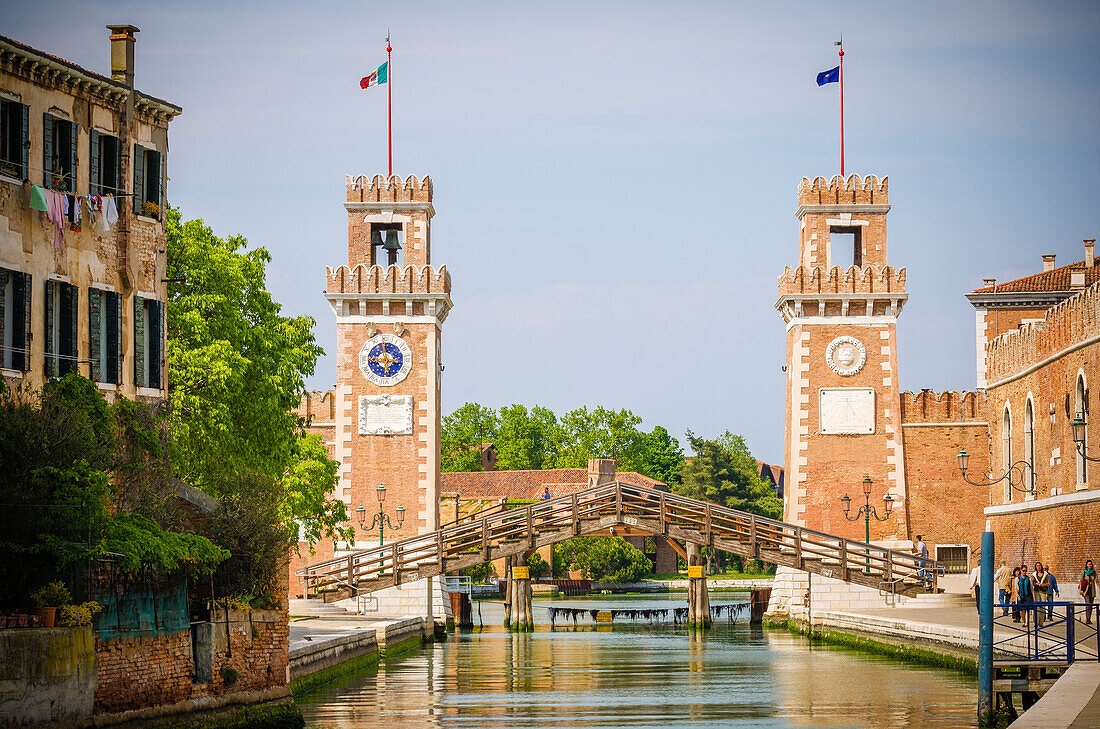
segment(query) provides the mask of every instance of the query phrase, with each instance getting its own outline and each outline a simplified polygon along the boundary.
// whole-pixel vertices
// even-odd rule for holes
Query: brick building
[[[326,296],[335,317],[337,330],[336,385],[331,391],[303,393],[299,413],[310,421],[309,430],[320,434],[331,456],[341,463],[336,495],[353,511],[362,505],[369,519],[379,510],[379,495],[386,495],[381,506],[393,521],[400,510],[405,515],[400,530],[385,529],[386,542],[434,530],[439,522],[439,458],[442,326],[451,308],[451,282],[446,267],[432,267],[431,221],[435,213],[431,178],[347,176],[345,207],[348,217],[348,264],[326,269]],[[302,583],[292,574],[302,565],[377,544],[379,531],[359,531],[356,540],[336,552],[332,543],[318,545],[312,554],[304,543],[291,564],[291,593],[302,595]],[[433,589],[438,598],[438,580],[427,580],[374,594],[380,604],[393,597],[394,612],[425,611],[425,596]]]
[[[111,25],[109,77],[0,36],[0,358],[0,369],[9,386],[38,388],[49,378],[75,371],[95,381],[110,399],[116,391],[130,397],[165,397],[166,243],[164,217],[169,124],[182,108],[134,89],[135,26]]]

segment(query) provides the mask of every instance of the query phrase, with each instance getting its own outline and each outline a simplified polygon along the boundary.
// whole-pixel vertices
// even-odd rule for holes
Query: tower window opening
[[[399,223],[393,224],[375,224],[371,226],[371,258],[372,264],[384,267],[400,265],[403,242],[403,226]]]
[[[862,226],[831,226],[830,231],[830,266],[839,266],[846,269],[852,266],[863,267]],[[850,251],[850,255],[846,251]]]

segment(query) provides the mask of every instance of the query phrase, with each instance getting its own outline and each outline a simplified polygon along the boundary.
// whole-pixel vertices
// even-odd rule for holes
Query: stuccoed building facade
[[[131,398],[165,397],[165,324],[166,280],[165,192],[169,124],[183,109],[134,89],[135,26],[113,24],[109,29],[110,76],[105,76],[0,35],[0,370],[9,387],[39,388],[48,378],[76,372],[92,379],[110,399],[116,392]]]

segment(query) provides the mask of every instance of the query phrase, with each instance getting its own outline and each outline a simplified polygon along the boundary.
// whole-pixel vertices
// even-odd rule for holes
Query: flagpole
[[[392,72],[391,53],[392,49],[390,42],[389,33],[387,33],[387,83],[388,105],[388,180],[393,178],[392,167]]]
[[[844,53],[842,40],[836,44],[839,45],[839,55],[840,59],[839,68],[840,100],[840,138],[841,142],[840,155],[840,165],[841,177],[845,178],[844,119],[844,94],[843,71],[843,63]]]

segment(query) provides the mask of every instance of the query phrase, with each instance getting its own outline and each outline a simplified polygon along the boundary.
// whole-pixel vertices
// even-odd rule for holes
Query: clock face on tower
[[[412,352],[406,342],[398,336],[389,334],[378,334],[367,341],[359,352],[359,366],[365,377],[374,384],[382,386],[392,386],[404,380],[410,371],[412,363]]]

